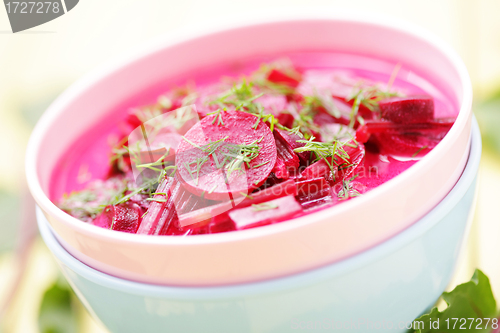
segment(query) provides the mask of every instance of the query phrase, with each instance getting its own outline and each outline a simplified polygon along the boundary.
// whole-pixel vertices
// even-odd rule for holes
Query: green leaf
[[[413,327],[417,333],[429,333],[465,332],[489,332],[491,329],[491,320],[498,317],[495,300],[491,288],[488,277],[477,268],[470,282],[459,285],[452,292],[443,292],[442,297],[448,306],[445,310],[439,311],[435,306],[428,315],[426,314],[416,319]],[[486,321],[490,319],[489,324],[485,327]],[[481,322],[483,324],[478,326]]]
[[[38,325],[41,333],[76,333],[78,330],[78,323],[76,310],[73,301],[74,297],[72,291],[65,281],[59,280],[45,291],[39,312]]]

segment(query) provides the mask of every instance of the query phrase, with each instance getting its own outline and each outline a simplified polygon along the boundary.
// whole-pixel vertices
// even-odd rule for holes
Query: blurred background
[[[500,2],[496,0],[421,0],[417,1],[385,0],[255,0],[251,1],[207,0],[80,0],[79,4],[69,13],[53,21],[20,33],[12,34],[6,12],[0,8],[0,152],[0,161],[0,333],[71,332],[106,332],[91,319],[60,276],[55,262],[39,237],[32,217],[24,207],[33,205],[25,190],[24,169],[25,148],[31,131],[37,120],[54,98],[73,82],[94,68],[138,47],[145,42],[176,30],[201,25],[207,21],[221,21],[268,11],[285,11],[307,6],[333,12],[343,9],[350,9],[355,11],[387,14],[413,22],[433,32],[452,46],[465,61],[472,79],[475,99],[474,110],[482,131],[484,148],[481,165],[477,207],[469,241],[450,289],[458,284],[469,280],[475,267],[480,268],[490,277],[494,293],[500,298],[500,214],[497,209],[500,196],[500,60]],[[50,323],[57,323],[57,327],[50,329]]]

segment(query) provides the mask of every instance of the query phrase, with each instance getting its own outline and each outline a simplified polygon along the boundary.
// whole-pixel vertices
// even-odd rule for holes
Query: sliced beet
[[[298,86],[301,80],[301,76],[298,72],[294,72],[293,75],[277,69],[271,69],[267,75],[267,80],[274,83],[286,85],[295,88]]]
[[[313,210],[319,208],[324,205],[333,203],[331,192],[331,188],[329,185],[323,189],[319,191],[302,196],[297,196],[297,200],[301,206],[305,210]]]
[[[198,196],[213,200],[231,200],[235,197],[240,197],[258,187],[267,179],[276,162],[277,151],[274,137],[268,126],[261,121],[255,116],[246,112],[232,111],[207,116],[194,126],[186,133],[185,138],[180,144],[176,154],[177,176],[187,190]],[[241,164],[241,169],[229,173],[226,168],[235,159],[231,156],[231,150],[240,145],[248,145],[253,143],[259,146],[259,154],[249,162]],[[210,155],[207,151],[208,145],[217,141],[221,144]]]
[[[396,135],[389,133],[379,133],[372,135],[370,142],[372,142],[378,147],[381,154],[408,157],[413,157],[422,156],[426,154],[436,146],[440,141],[440,139],[436,139],[417,134],[410,134]]]
[[[400,124],[387,121],[372,121],[366,122],[366,124],[358,128],[356,135],[356,139],[360,142],[364,143],[368,141],[372,134],[385,134],[379,137],[378,141],[385,145],[381,140],[385,137],[408,135],[416,137],[418,136],[423,137],[427,137],[434,140],[441,140],[451,128],[454,123],[454,118],[446,118],[440,119],[438,118],[426,123],[418,123]]]
[[[229,216],[235,225],[236,229],[240,230],[268,224],[274,222],[282,221],[302,211],[302,209],[293,196],[287,196],[282,198],[281,198],[244,208],[234,210],[229,212]]]
[[[324,177],[320,177],[316,178],[298,181],[296,182],[297,192],[297,196],[304,196],[316,193],[330,187],[327,183]]]
[[[348,179],[354,176],[355,171],[362,163],[364,159],[366,153],[364,145],[360,143],[358,143],[351,146],[344,146],[344,150],[349,156],[348,162],[341,163],[338,168],[338,179],[334,180],[337,182],[341,180]],[[350,142],[353,143],[353,141]]]
[[[323,159],[318,160],[320,161],[315,162],[307,167],[301,174],[302,178],[307,179],[315,179],[319,177],[323,177],[328,174],[332,171],[330,167],[326,161]],[[333,164],[334,178],[336,178],[337,173],[338,175],[338,170],[337,166]]]
[[[225,213],[212,217],[211,221],[208,227],[209,227],[209,233],[219,233],[224,232],[233,231],[236,229],[234,223],[229,217],[227,213]]]
[[[125,203],[114,206],[114,220],[111,228],[113,230],[131,233],[136,233],[139,227],[141,220],[142,211],[140,207],[136,203],[130,202],[125,202]]]
[[[346,143],[342,147],[344,151],[350,157],[345,157],[343,158],[337,155],[326,159],[321,159],[307,167],[301,174],[302,178],[307,179],[314,179],[320,177],[332,178],[330,179],[335,182],[343,179],[352,173],[352,172],[363,160],[365,153],[364,145],[351,140]],[[331,166],[334,172],[332,176]]]
[[[292,151],[297,148],[302,147],[306,144],[297,142],[297,141],[302,139],[300,137],[294,134],[287,131],[276,128],[275,129],[273,133],[274,133],[275,137],[279,138],[281,142],[285,145]],[[310,152],[302,152],[297,154],[303,164],[308,164],[309,162],[310,156]]]
[[[293,196],[297,195],[297,188],[294,180],[290,179],[277,185],[255,192],[244,198],[241,202],[237,203],[230,201],[223,202],[215,205],[202,208],[179,216],[179,226],[184,227],[209,221],[215,217],[225,213],[235,208],[239,208],[246,207],[253,204],[259,204],[263,202],[272,200],[286,196],[292,195]]]
[[[146,234],[150,235],[157,234],[162,227],[166,219],[170,217],[169,214],[173,214],[170,209],[171,203],[171,194],[172,190],[179,183],[171,177],[165,177],[156,190],[157,193],[165,193],[168,195],[162,194],[158,194],[154,195],[153,200],[143,218],[140,226],[136,234]]]
[[[275,142],[277,150],[277,159],[273,171],[277,178],[282,179],[288,179],[291,173],[295,174],[299,166],[299,159],[297,155],[284,139],[279,135],[275,134]]]
[[[405,124],[416,123],[425,123],[431,121],[434,117],[434,101],[431,96],[421,95],[413,95],[415,96],[399,97],[395,97],[379,101],[379,106],[382,118],[386,119],[395,123],[401,123]]]
[[[95,225],[102,228],[109,229],[110,229],[111,226],[113,222],[114,213],[114,209],[112,205],[105,207],[102,213],[101,213],[91,222]]]
[[[140,225],[142,212],[140,206],[131,201],[120,204],[107,206],[101,214],[94,220],[93,224],[103,228],[130,233],[136,233]]]
[[[152,138],[148,138],[147,140],[142,139],[136,143],[132,142],[129,147],[129,151],[132,152],[132,157],[129,152],[124,153],[121,161],[114,161],[116,168],[125,173],[131,170],[133,161],[137,165],[157,162],[161,159],[163,167],[174,162],[175,160],[175,152],[178,147],[181,137],[178,133],[161,133]]]
[[[327,123],[320,126],[319,132],[320,136],[320,140],[323,142],[343,141],[348,141],[355,137],[356,132],[348,126],[338,123]]]
[[[291,128],[293,127],[294,119],[293,115],[289,114],[291,113],[284,112],[280,112],[275,118],[278,120],[279,124],[280,124],[286,127]]]
[[[334,95],[336,94],[332,95],[333,99],[339,102],[338,106],[343,105],[339,103],[346,103],[349,108],[350,108],[349,113],[353,106],[355,101],[354,99],[349,99],[349,97],[347,96]],[[363,104],[360,104],[358,110],[358,115],[362,116],[363,118],[370,119],[373,117],[373,112]],[[347,110],[345,106],[341,106],[342,110]]]

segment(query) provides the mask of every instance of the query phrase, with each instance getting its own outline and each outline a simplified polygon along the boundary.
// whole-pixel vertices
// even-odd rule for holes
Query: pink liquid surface
[[[397,63],[352,54],[325,52],[303,52],[269,57],[257,57],[227,64],[221,64],[183,75],[177,78],[171,78],[137,93],[108,112],[101,121],[75,142],[59,162],[51,177],[50,196],[54,202],[58,202],[64,193],[68,193],[85,188],[88,183],[96,179],[105,179],[110,169],[109,159],[112,145],[122,137],[128,135],[121,126],[130,108],[137,107],[154,103],[158,96],[176,86],[181,86],[189,82],[195,83],[197,88],[203,89],[217,82],[224,76],[235,77],[248,74],[258,69],[261,64],[275,60],[284,56],[291,60],[295,66],[305,71],[305,79],[318,87],[331,85],[331,75],[346,75],[383,83],[388,83]],[[397,89],[412,94],[426,94],[434,97],[435,109],[435,117],[455,117],[458,113],[458,107],[452,103],[453,99],[443,91],[437,88],[437,84],[426,79],[410,69],[403,66],[398,72],[392,86]],[[393,178],[416,163],[419,159],[399,160],[367,151],[364,163],[364,173],[356,180],[365,185],[367,191]]]

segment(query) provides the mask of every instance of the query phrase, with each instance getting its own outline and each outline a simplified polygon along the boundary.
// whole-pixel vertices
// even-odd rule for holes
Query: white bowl
[[[391,238],[409,227],[441,201],[456,183],[464,168],[469,151],[472,91],[467,71],[458,56],[436,37],[409,24],[381,17],[363,17],[356,13],[351,15],[339,14],[317,15],[258,22],[167,40],[113,65],[97,71],[73,85],[52,104],[35,128],[28,147],[26,169],[30,190],[55,232],[56,237],[71,254],[83,262],[101,271],[131,280],[172,285],[195,286],[220,285],[256,281],[285,276],[327,265],[362,252]],[[104,119],[110,119],[110,111],[137,93],[167,79],[185,75],[194,70],[259,55],[285,54],[297,50],[331,50],[370,55],[395,61],[442,87],[459,109],[459,114],[454,125],[440,144],[421,160],[400,175],[360,197],[329,209],[282,223],[236,232],[188,237],[155,237],[114,232],[81,222],[62,211],[50,200],[51,182],[63,156],[75,141],[84,137],[89,140]]]

